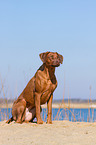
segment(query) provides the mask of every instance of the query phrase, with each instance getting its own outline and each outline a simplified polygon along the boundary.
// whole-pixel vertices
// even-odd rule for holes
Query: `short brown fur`
[[[9,123],[13,120],[14,120],[18,123],[22,123],[22,122],[26,121],[25,116],[26,112],[26,108],[28,108],[30,113],[30,111],[31,109],[36,108],[36,110],[35,114],[29,121],[33,120],[36,116],[37,120],[37,123],[40,124],[44,123],[43,122],[40,115],[41,110],[40,108],[41,106],[39,105],[45,104],[47,101],[48,112],[47,119],[47,123],[52,123],[51,117],[52,113],[52,105],[53,93],[57,86],[57,81],[55,75],[55,67],[58,67],[63,61],[63,56],[59,54],[56,52],[44,52],[46,53],[42,53],[41,52],[40,57],[43,62],[43,65],[39,68],[33,78],[30,80],[25,88],[18,98],[13,104],[12,111],[12,118],[11,118],[6,122]]]

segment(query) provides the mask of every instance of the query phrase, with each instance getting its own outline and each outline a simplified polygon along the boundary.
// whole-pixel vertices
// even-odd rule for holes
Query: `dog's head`
[[[42,53],[39,55],[41,59],[43,62],[44,64],[45,62],[47,66],[57,67],[61,64],[60,63],[62,64],[63,60],[63,56],[59,54],[56,52],[44,52],[46,53]]]

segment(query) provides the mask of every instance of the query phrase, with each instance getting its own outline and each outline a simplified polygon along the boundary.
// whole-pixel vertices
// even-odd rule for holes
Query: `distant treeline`
[[[70,103],[88,103],[88,100],[86,99],[70,99],[70,101],[69,99]],[[15,102],[13,101],[17,99],[6,99],[0,98],[0,104],[5,104],[6,100],[8,104],[11,103]],[[60,100],[53,100],[53,103],[62,103],[62,99],[58,99]],[[64,102],[67,103],[68,103],[68,99],[64,99]],[[96,100],[91,100],[92,103],[96,103]]]
[[[71,103],[88,103],[88,100],[86,99],[73,99],[67,100],[69,99],[64,99],[64,102],[67,103],[68,103],[69,100],[70,102]],[[62,100],[60,99],[58,100],[53,100],[53,103],[62,103]],[[96,103],[96,100],[92,100],[90,101],[89,99],[89,102]]]

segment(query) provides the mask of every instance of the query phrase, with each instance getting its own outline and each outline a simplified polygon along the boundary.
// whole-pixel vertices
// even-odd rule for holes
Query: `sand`
[[[11,124],[6,124],[4,120],[3,122],[0,122],[0,145],[96,145],[96,123],[86,123],[82,122],[82,123],[77,122],[61,121],[53,121],[53,124],[47,124],[45,123],[41,125],[39,125],[35,123],[28,123],[18,124],[14,122],[10,123]]]

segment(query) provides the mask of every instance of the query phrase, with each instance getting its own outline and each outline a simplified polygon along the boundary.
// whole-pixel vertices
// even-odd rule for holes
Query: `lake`
[[[88,109],[78,109],[80,108],[73,109],[71,108],[70,110],[66,108],[67,109],[59,108],[61,109],[55,108],[53,108],[52,111],[52,120],[67,120],[71,121],[86,122],[96,122],[96,109],[90,109],[92,108]],[[11,111],[13,110],[10,108],[1,108],[0,111],[0,121],[6,120],[12,116]],[[42,111],[41,115],[44,122],[46,122],[47,118],[47,112],[46,108],[43,108]],[[36,122],[36,119],[35,120]]]

